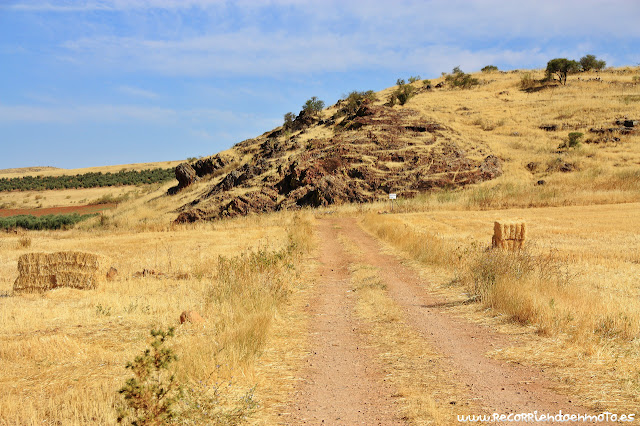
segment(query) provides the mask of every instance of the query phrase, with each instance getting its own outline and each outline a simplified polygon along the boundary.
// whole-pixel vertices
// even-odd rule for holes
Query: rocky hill
[[[349,202],[367,202],[387,197],[389,193],[396,193],[401,197],[412,197],[419,192],[439,188],[454,188],[495,178],[502,173],[500,159],[479,147],[470,152],[456,143],[455,132],[444,123],[438,123],[414,109],[394,107],[366,100],[351,115],[345,115],[340,103],[325,112],[326,119],[310,116],[303,111],[292,124],[291,129],[279,128],[253,139],[241,142],[228,152],[197,161],[193,164],[182,163],[175,171],[180,185],[170,191],[174,194],[201,178],[210,179],[209,184],[194,200],[182,206],[176,222],[184,222],[311,206],[316,207]]]
[[[293,121],[255,138],[241,142],[228,151],[190,163],[182,163],[175,170],[180,185],[170,190],[178,223],[278,210],[387,199],[390,192],[407,199],[421,192],[457,188],[484,182],[483,186],[525,189],[537,185],[575,190],[582,185],[593,186],[635,175],[640,162],[640,136],[638,132],[640,111],[640,68],[627,67],[569,76],[566,85],[543,80],[544,70],[478,73],[473,76],[477,84],[470,88],[453,87],[446,76],[431,82],[421,80],[402,86],[394,86],[380,92],[356,92],[323,111],[301,112]],[[401,99],[409,91],[412,96]]]

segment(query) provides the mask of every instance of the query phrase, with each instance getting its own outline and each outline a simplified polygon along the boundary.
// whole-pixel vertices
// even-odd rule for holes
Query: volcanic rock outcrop
[[[337,113],[326,120],[318,120],[301,114],[292,128],[287,130],[280,128],[238,144],[231,150],[236,166],[230,167],[231,162],[218,156],[197,161],[193,167],[181,163],[176,170],[180,169],[180,188],[184,187],[182,182],[190,184],[200,177],[222,173],[199,191],[197,198],[181,207],[176,222],[180,223],[288,209],[298,209],[306,206],[315,207],[352,202],[362,203],[385,198],[391,191],[402,197],[411,197],[420,192],[445,188],[454,188],[496,178],[502,174],[500,159],[479,149],[461,146],[456,132],[444,124],[435,122],[408,108],[397,108],[365,102],[354,114],[347,116]]]

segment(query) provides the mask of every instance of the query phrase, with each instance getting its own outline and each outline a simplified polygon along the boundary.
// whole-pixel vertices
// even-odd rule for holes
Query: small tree
[[[352,115],[356,113],[356,112],[364,102],[371,102],[377,100],[375,93],[372,90],[359,92],[360,91],[352,91],[347,96],[343,96],[343,100],[342,105],[339,111],[341,115]]]
[[[488,65],[484,67],[480,70],[484,73],[489,73],[493,72],[498,71],[498,67],[494,65]]]
[[[575,148],[579,146],[580,146],[582,137],[584,136],[583,133],[579,132],[571,132],[570,134],[569,132],[567,139],[557,147],[561,149]]]
[[[176,382],[174,375],[170,373],[170,364],[178,359],[172,349],[164,347],[166,340],[174,336],[174,330],[171,326],[167,331],[159,330],[152,330],[151,335],[154,339],[151,344],[151,349],[147,349],[132,362],[128,363],[125,367],[132,370],[134,377],[127,380],[123,388],[118,391],[124,398],[127,408],[121,409],[118,416],[118,422],[122,422],[125,418],[131,417],[131,424],[140,426],[166,424],[174,418],[173,406],[180,398],[182,394],[180,386]]]
[[[547,64],[546,73],[547,79],[551,80],[554,79],[554,75],[557,76],[561,84],[566,85],[567,76],[568,74],[578,72],[580,69],[580,65],[575,60],[571,60],[564,58],[556,58],[551,60]]]
[[[323,101],[318,99],[318,98],[314,96],[307,100],[302,107],[302,111],[306,112],[312,116],[317,117],[319,113],[323,110],[325,105]]]
[[[287,112],[284,116],[284,121],[283,128],[286,130],[290,130],[296,117],[294,113],[292,112]]]
[[[408,80],[409,84],[414,83],[420,80],[421,79],[419,75],[417,76],[412,76],[408,78]]]
[[[454,87],[464,88],[467,89],[479,84],[479,80],[473,77],[469,74],[464,73],[457,65],[452,71],[452,73],[450,74],[443,73],[446,82]]]
[[[580,65],[584,71],[597,70],[601,70],[605,68],[606,64],[605,60],[597,60],[595,55],[588,54],[580,59]]]
[[[388,105],[393,106],[397,103],[404,105],[415,93],[414,87],[410,84],[406,84],[405,79],[398,79],[396,83],[398,87],[391,95],[388,102]]]

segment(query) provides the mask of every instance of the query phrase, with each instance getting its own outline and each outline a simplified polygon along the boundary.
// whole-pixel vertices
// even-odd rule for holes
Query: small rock
[[[117,269],[113,267],[110,267],[106,274],[106,276],[107,280],[111,281],[115,279],[117,277],[118,273]]]
[[[180,316],[180,324],[184,324],[185,322],[196,323],[200,323],[204,322],[204,319],[195,311],[183,311]]]

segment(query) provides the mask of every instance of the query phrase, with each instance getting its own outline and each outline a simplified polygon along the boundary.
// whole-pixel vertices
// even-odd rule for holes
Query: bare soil
[[[385,382],[374,359],[375,347],[363,347],[364,336],[360,333],[358,321],[353,315],[355,297],[348,288],[350,255],[344,250],[338,238],[339,234],[351,240],[361,252],[358,260],[378,268],[391,298],[404,309],[405,321],[445,357],[445,368],[454,381],[465,385],[468,399],[483,408],[483,412],[468,414],[550,413],[595,414],[575,402],[580,399],[554,392],[554,382],[545,375],[544,370],[492,359],[486,355],[489,351],[513,345],[512,338],[489,328],[455,316],[446,311],[447,301],[428,293],[418,274],[393,256],[383,253],[379,242],[360,228],[353,218],[334,218],[320,221],[319,230],[320,241],[319,256],[321,266],[317,295],[308,308],[312,318],[311,349],[301,384],[296,392],[291,410],[292,420],[285,424],[402,424],[396,404],[391,396],[395,393]]]
[[[29,209],[0,209],[0,217],[8,217],[20,215],[26,215],[41,216],[54,214],[71,214],[76,213],[81,215],[86,214],[98,213],[99,212],[114,208],[118,205],[114,203],[105,203],[107,204],[85,205],[58,207]]]
[[[366,347],[360,334],[358,321],[352,316],[356,297],[349,290],[349,259],[338,239],[338,231],[333,221],[320,221],[319,234],[322,243],[319,249],[320,268],[316,295],[307,308],[312,319],[311,340],[311,349],[305,368],[302,384],[296,391],[291,410],[292,419],[287,420],[285,424],[370,425],[383,425],[404,424],[401,420],[394,417],[396,412],[392,398],[393,390],[386,385],[380,371],[372,361],[372,350]]]

